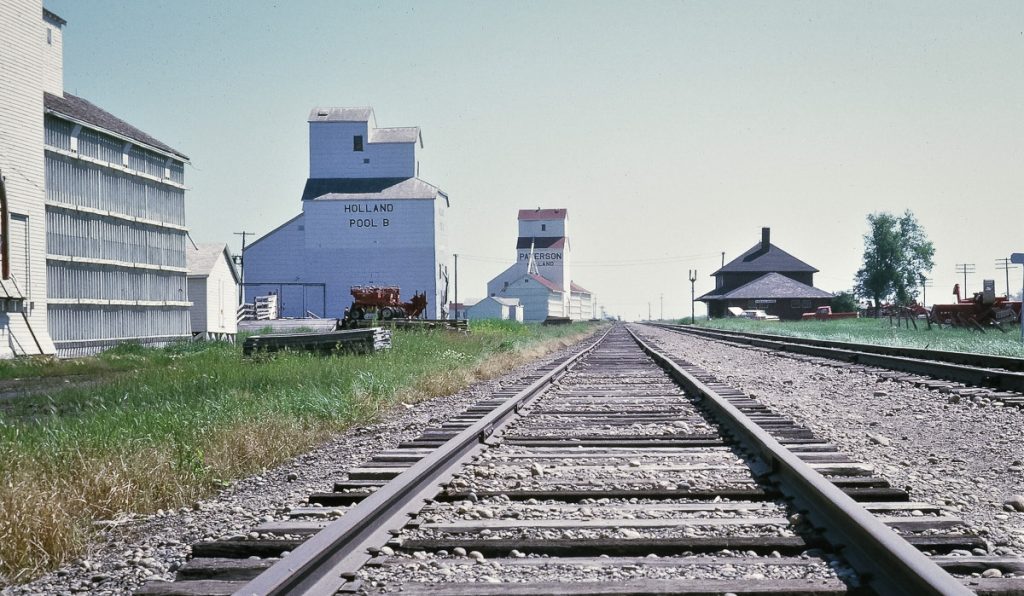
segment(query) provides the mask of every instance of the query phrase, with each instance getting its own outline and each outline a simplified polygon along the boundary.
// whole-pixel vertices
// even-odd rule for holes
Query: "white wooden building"
[[[571,248],[568,236],[567,213],[565,209],[538,209],[520,210],[518,214],[519,234],[516,245],[516,262],[490,281],[487,286],[488,296],[519,299],[525,312],[524,321],[543,321],[550,318],[569,318],[573,320],[585,320],[593,318],[593,294],[571,280]]]
[[[39,1],[0,2],[0,168],[6,176],[10,233],[3,240],[10,265],[10,277],[0,280],[0,296],[7,308],[0,315],[0,356],[40,353],[76,355],[94,352],[126,340],[157,344],[190,336],[186,289],[183,169],[187,157],[106,111],[63,90],[63,19],[42,7]]]
[[[229,251],[228,246],[224,243],[200,243],[195,246],[189,245],[186,251],[188,271],[188,297],[192,305],[190,310],[191,330],[193,339],[220,340],[234,341],[237,333],[237,312],[240,280]]]
[[[486,319],[509,320],[523,322],[523,306],[518,298],[490,296],[477,302],[466,309],[466,318],[470,320],[482,320]]]
[[[5,180],[9,232],[6,238],[0,238],[9,269],[0,281],[0,295],[4,308],[0,310],[0,358],[29,354],[51,354],[56,351],[47,329],[45,201],[45,179],[43,157],[44,121],[43,108],[43,91],[53,88],[52,74],[47,65],[51,63],[51,55],[60,51],[62,19],[43,9],[41,1],[25,0],[16,2],[0,2],[0,143],[0,170]]]
[[[446,215],[449,203],[446,193],[417,177],[417,151],[422,148],[422,138],[418,127],[377,128],[372,108],[314,108],[309,115],[309,176],[301,197],[302,212],[246,247],[243,256],[246,303],[258,295],[277,293],[282,317],[341,317],[351,302],[350,288],[359,285],[400,286],[403,300],[410,300],[415,292],[425,292],[428,298],[427,318],[444,318],[448,303],[448,255]]]
[[[62,55],[51,51],[48,84],[43,100],[45,112],[46,266],[49,332],[60,356],[90,354],[127,340],[156,346],[189,337],[189,303],[187,297],[185,245],[184,172],[185,155],[99,107],[60,88]],[[59,25],[50,35],[59,37]]]

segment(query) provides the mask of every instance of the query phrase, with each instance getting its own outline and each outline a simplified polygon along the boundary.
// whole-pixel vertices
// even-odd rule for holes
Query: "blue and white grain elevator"
[[[403,300],[409,300],[415,292],[425,292],[428,298],[427,318],[443,318],[448,299],[448,251],[445,219],[450,200],[443,191],[417,177],[417,151],[423,148],[419,127],[377,128],[372,108],[314,108],[309,115],[309,176],[301,197],[302,212],[246,247],[244,254],[245,296],[248,303],[256,296],[277,292],[282,317],[340,317],[351,302],[350,287],[358,285],[400,286]]]

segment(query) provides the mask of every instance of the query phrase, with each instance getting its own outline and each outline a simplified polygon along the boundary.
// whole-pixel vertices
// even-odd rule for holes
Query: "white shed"
[[[483,299],[466,309],[466,315],[469,320],[493,319],[504,320],[511,320],[519,322],[523,322],[524,313],[522,304],[518,298],[497,297],[494,296]]]
[[[223,243],[201,243],[196,246],[187,248],[188,284],[188,297],[192,301],[191,314],[191,324],[193,339],[204,339],[233,341],[237,332],[237,312],[240,280],[231,258],[227,245]]]

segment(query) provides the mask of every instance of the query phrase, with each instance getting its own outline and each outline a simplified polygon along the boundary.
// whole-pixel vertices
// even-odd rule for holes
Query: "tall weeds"
[[[62,370],[94,371],[102,382],[49,395],[25,397],[0,413],[0,584],[19,582],[80,556],[94,537],[92,521],[182,506],[213,492],[225,481],[257,472],[313,447],[349,425],[374,421],[399,401],[407,403],[456,392],[476,380],[491,378],[529,360],[577,341],[594,330],[591,326],[547,327],[487,323],[474,326],[471,334],[440,332],[395,332],[394,349],[368,357],[345,355],[322,357],[294,352],[243,360],[238,347],[224,344],[183,344],[157,350],[128,346],[76,364],[50,363]],[[44,362],[18,368],[18,374],[54,375]]]

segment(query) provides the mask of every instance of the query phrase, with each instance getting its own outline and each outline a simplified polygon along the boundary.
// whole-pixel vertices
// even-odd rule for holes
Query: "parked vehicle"
[[[803,313],[800,320],[832,320],[839,319],[858,318],[859,314],[858,312],[845,312],[833,313],[830,305],[818,306],[815,312]]]
[[[763,310],[744,310],[742,316],[755,320],[768,321],[778,321],[781,319],[777,316],[768,314]]]

